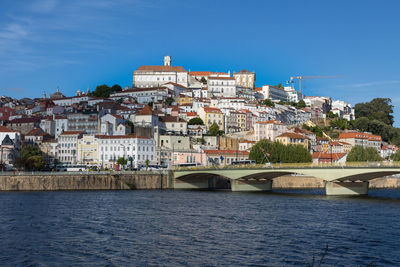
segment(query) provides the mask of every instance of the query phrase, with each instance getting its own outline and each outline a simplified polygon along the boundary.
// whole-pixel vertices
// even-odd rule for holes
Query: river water
[[[6,192],[0,193],[0,266],[6,266],[292,266],[312,266],[314,256],[317,267],[327,244],[328,248],[321,266],[366,266],[372,262],[377,266],[400,266],[400,190],[370,190],[369,197],[325,197],[322,190],[293,190],[270,193],[242,193],[199,191],[116,191]]]

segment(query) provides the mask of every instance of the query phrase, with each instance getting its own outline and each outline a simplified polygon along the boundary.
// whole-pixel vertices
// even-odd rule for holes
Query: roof
[[[235,78],[233,77],[226,77],[212,76],[211,78],[211,76],[207,79],[212,80],[235,80]]]
[[[96,135],[96,138],[103,139],[137,139],[135,138],[142,139],[152,139],[152,138],[140,136],[134,135]]]
[[[186,121],[179,117],[175,116],[160,116],[159,119],[160,121],[169,123],[169,122],[173,123],[171,122],[186,122]]]
[[[83,131],[63,131],[65,132],[61,133],[61,135],[79,135],[85,132]]]
[[[204,111],[207,113],[222,113],[222,112],[219,108],[207,107],[203,107]]]
[[[172,82],[168,82],[163,85],[170,84],[176,86],[177,87],[186,88],[188,88],[180,84]]]
[[[212,72],[210,71],[193,71],[189,72],[189,75],[194,76],[208,76],[212,74]]]
[[[148,71],[161,72],[186,72],[186,71],[183,67],[179,66],[173,66],[155,65],[142,66],[144,65],[140,66],[135,72],[144,72]]]
[[[122,119],[124,118],[120,115],[114,114],[109,114],[112,116],[118,119]]]
[[[277,137],[277,138],[282,137],[286,137],[300,139],[308,139],[308,138],[300,134],[295,133],[291,132],[286,132],[278,136]]]
[[[144,108],[136,115],[153,115],[153,113],[151,107],[149,105],[145,105]]]
[[[16,132],[18,131],[14,131],[9,129],[5,126],[0,126],[0,132],[4,132],[2,133],[7,132]]]
[[[40,128],[35,128],[37,129],[32,129],[31,131],[26,134],[26,136],[34,136],[38,135],[44,131]]]
[[[235,73],[236,74],[247,73],[245,74],[251,73],[249,74],[253,73],[248,71],[244,69],[240,71]]]
[[[204,153],[209,154],[213,154],[230,155],[249,155],[249,153],[248,151],[238,150],[204,150]]]
[[[346,132],[344,133],[340,133],[339,138],[340,139],[350,139],[354,138],[361,139],[367,139],[373,141],[382,141],[382,140],[381,136],[374,135],[366,133],[356,132]]]
[[[32,117],[28,117],[30,118],[17,118],[10,121],[10,123],[29,123],[41,121],[40,120],[39,118]]]
[[[197,113],[195,112],[186,112],[186,116],[197,116]]]

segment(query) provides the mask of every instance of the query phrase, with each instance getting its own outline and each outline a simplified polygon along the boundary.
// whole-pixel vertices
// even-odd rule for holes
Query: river
[[[47,192],[0,192],[0,266],[312,266],[314,256],[317,267],[327,244],[328,248],[321,266],[366,266],[372,262],[377,266],[400,266],[400,189],[370,190],[369,197],[328,197],[323,195],[323,190],[283,190],[273,193],[244,193],[197,191],[69,191]]]

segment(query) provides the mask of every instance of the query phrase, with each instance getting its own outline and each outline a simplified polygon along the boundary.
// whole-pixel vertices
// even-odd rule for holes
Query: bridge
[[[318,178],[325,181],[325,189],[326,195],[364,195],[368,194],[369,181],[373,179],[400,174],[400,167],[306,167],[302,168],[249,168],[227,169],[207,169],[185,170],[174,170],[173,189],[215,189],[217,182],[222,180],[229,184],[232,191],[268,191],[272,190],[273,179],[281,176],[293,174],[311,176]],[[294,175],[292,179],[297,179]]]

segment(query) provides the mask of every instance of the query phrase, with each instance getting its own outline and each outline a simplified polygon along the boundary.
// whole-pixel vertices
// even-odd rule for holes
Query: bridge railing
[[[383,167],[400,168],[400,162],[346,162],[345,164],[333,163],[278,163],[270,164],[240,165],[224,165],[208,166],[186,167],[176,167],[172,170],[180,171],[191,170],[198,170],[231,169],[258,169],[262,168],[269,169],[276,169],[285,168],[283,169],[292,168],[376,168]]]

